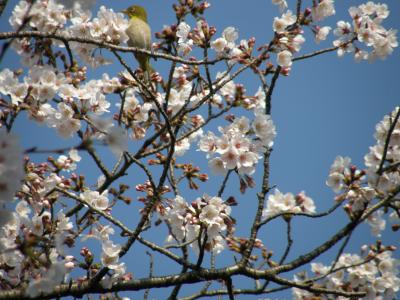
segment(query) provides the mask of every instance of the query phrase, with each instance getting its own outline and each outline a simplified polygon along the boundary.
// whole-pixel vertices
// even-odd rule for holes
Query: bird
[[[130,19],[128,28],[126,30],[126,34],[128,35],[129,39],[127,43],[129,47],[135,47],[143,49],[151,50],[151,29],[148,23],[147,18],[147,14],[146,9],[138,5],[133,5],[121,11],[123,13]],[[148,79],[150,80],[151,73],[154,73],[150,63],[150,59],[149,55],[141,53],[135,53],[134,55],[139,64],[140,68],[144,71]]]

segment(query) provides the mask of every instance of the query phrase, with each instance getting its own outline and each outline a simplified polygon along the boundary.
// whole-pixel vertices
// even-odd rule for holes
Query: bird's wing
[[[145,22],[141,20],[136,18],[132,18],[130,22],[130,25],[126,31],[127,34],[129,38],[128,43],[128,45],[132,47],[136,47],[146,49],[150,49],[151,47],[151,30],[149,25]]]

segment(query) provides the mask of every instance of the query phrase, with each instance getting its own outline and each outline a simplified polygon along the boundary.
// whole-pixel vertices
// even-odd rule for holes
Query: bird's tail
[[[154,74],[154,70],[150,63],[150,58],[148,55],[139,53],[134,55],[136,56],[135,57],[139,63],[140,67],[143,71],[145,75],[146,80],[149,82],[151,81],[151,76],[153,72]]]

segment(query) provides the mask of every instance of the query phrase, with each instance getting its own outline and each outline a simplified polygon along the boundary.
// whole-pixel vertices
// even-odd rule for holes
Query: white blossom
[[[286,0],[272,0],[272,3],[279,6],[280,10],[283,11],[287,9],[288,7]]]
[[[215,40],[211,43],[211,48],[215,50],[215,51],[219,53],[224,51],[227,46],[227,42],[225,38],[221,37]]]
[[[190,148],[190,143],[188,138],[185,138],[181,140],[176,142],[175,145],[175,150],[174,154],[177,156],[183,156]]]
[[[287,50],[283,50],[277,54],[277,61],[279,66],[288,68],[291,67],[292,63],[292,54],[291,52]]]
[[[256,116],[253,122],[252,126],[257,137],[260,138],[266,147],[272,147],[274,138],[275,138],[276,134],[276,130],[273,122],[270,116],[265,114],[256,114]]]
[[[11,99],[11,103],[15,105],[18,105],[21,101],[22,103],[24,99],[27,94],[28,90],[28,85],[23,83],[20,83],[17,78],[12,71],[6,68],[0,72],[0,93],[4,95],[9,95]]]
[[[318,29],[315,34],[315,39],[317,43],[322,42],[320,41],[326,40],[327,37],[331,29],[331,27],[327,26],[323,26],[325,27],[318,28]]]
[[[270,194],[267,200],[266,207],[263,211],[263,216],[266,217],[275,215],[284,212],[290,212],[294,213],[299,212],[301,211],[300,207],[296,205],[296,200],[293,194],[289,193],[285,194],[281,193],[280,191],[276,189],[274,194]]]
[[[295,23],[297,18],[295,17],[297,16],[293,15],[292,11],[288,10],[283,14],[281,18],[274,17],[273,27],[274,31],[278,33],[282,33],[285,32],[286,28],[291,25]]]
[[[320,21],[326,18],[335,14],[334,1],[335,0],[321,0],[317,5],[317,6],[312,8],[312,16],[314,21]]]
[[[89,204],[95,208],[99,210],[105,210],[108,208],[109,204],[108,194],[108,190],[103,191],[101,194],[97,191],[93,191],[87,190],[80,194],[80,198],[85,202]]]
[[[231,57],[233,57],[237,55],[237,51],[238,49],[241,54],[241,52],[236,46],[236,41],[239,37],[237,29],[231,26],[226,28],[225,28],[223,32],[222,31],[222,36],[211,42],[211,48],[215,50],[219,55],[226,52],[227,51]],[[218,74],[217,77],[218,79]]]
[[[394,48],[398,47],[397,35],[397,31],[392,29],[388,30],[381,25],[382,21],[389,15],[389,11],[386,5],[376,4],[370,1],[357,7],[352,7],[349,9],[349,13],[353,20],[354,30],[349,23],[344,21],[338,21],[334,34],[340,38],[334,41],[334,45],[337,46],[343,45],[338,49],[338,55],[341,56],[348,52],[354,52],[357,61],[364,60],[372,61],[377,58],[384,59],[393,52]],[[368,48],[372,48],[370,52],[353,46],[352,40],[354,37]]]
[[[63,102],[61,102],[57,105],[58,110],[50,109],[49,112],[50,112],[46,119],[45,118],[46,122],[49,127],[56,128],[61,137],[66,138],[71,137],[74,133],[80,129],[81,125],[79,120],[74,118],[74,112],[71,107]]]
[[[193,40],[189,38],[189,35],[191,28],[186,22],[181,22],[178,26],[177,30],[176,35],[178,38],[178,51],[184,55],[185,55],[189,54],[192,50],[193,42]]]
[[[225,242],[221,235],[225,231],[227,230],[227,223],[231,211],[230,207],[226,205],[222,199],[218,197],[210,197],[205,195],[201,198],[199,198],[190,205],[179,195],[170,201],[168,207],[166,207],[165,212],[162,217],[167,222],[171,229],[174,237],[180,241],[186,238],[186,241],[194,241],[189,245],[196,251],[198,251],[198,245],[197,240],[200,233],[200,226],[204,226],[207,231],[207,239],[208,249],[217,254],[221,252],[225,247]],[[166,242],[171,242],[171,236],[169,236]]]
[[[101,261],[103,265],[104,266],[110,269],[114,269],[120,267],[118,263],[119,259],[119,254],[121,250],[121,246],[117,244],[115,244],[111,241],[110,240],[106,240],[102,242],[102,248]]]
[[[260,158],[260,153],[265,152],[267,148],[272,146],[274,138],[276,134],[275,128],[270,117],[262,114],[256,115],[256,117],[252,125],[255,136],[260,140],[252,141],[247,136],[251,134],[249,120],[245,117],[235,119],[232,124],[224,128],[220,127],[219,129],[222,134],[220,137],[217,137],[211,132],[201,137],[198,144],[200,151],[206,152],[208,159],[214,155],[219,155],[209,161],[209,166],[215,174],[225,174],[227,170],[237,169],[241,174],[251,175],[255,170],[255,166]]]

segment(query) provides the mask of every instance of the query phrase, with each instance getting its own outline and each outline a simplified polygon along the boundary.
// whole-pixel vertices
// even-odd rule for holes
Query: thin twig
[[[390,142],[391,136],[395,128],[400,116],[400,106],[397,110],[397,112],[393,120],[392,120],[390,116],[390,120],[393,122],[390,125],[385,142],[385,143],[382,156],[379,167],[376,173],[380,175],[382,174],[382,172],[383,166],[386,160],[387,153]]]
[[[150,258],[149,269],[149,278],[152,278],[153,276],[154,259],[152,254],[150,252],[146,251],[146,253],[149,257]],[[150,289],[146,289],[144,293],[143,299],[146,300],[147,300],[150,292]]]
[[[221,197],[226,187],[226,185],[228,181],[229,177],[233,170],[229,170],[225,176],[220,188],[217,194],[219,198],[220,197]]]
[[[287,245],[285,249],[284,253],[281,258],[279,262],[279,266],[280,265],[284,262],[288,255],[293,243],[293,240],[291,236],[291,219],[290,219],[286,222],[287,226]]]

